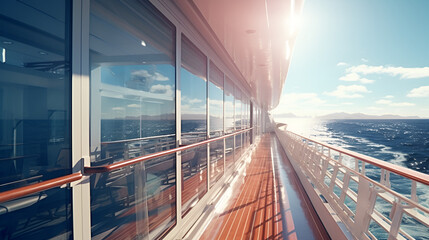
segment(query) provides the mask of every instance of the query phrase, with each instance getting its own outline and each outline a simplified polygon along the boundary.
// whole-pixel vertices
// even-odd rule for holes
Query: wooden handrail
[[[5,202],[12,200],[32,194],[46,190],[56,187],[57,187],[79,180],[82,178],[82,173],[78,172],[79,173],[75,173],[56,178],[29,185],[27,186],[3,192],[0,193],[0,203]]]
[[[289,131],[287,131],[299,137],[308,141],[313,142],[322,146],[329,148],[338,152],[352,157],[362,161],[378,167],[389,171],[423,184],[429,185],[429,175],[404,167],[400,166],[387,162],[371,157],[361,154],[348,150],[325,143],[320,142],[303,136]]]
[[[223,139],[240,134],[240,133],[247,132],[253,128],[248,128],[243,130],[230,134],[225,135],[220,137],[212,138],[199,142],[176,148],[158,152],[126,160],[107,165],[91,167],[84,167],[84,173],[87,174],[101,173],[108,172],[122,168],[131,165],[146,161],[152,159],[181,151],[187,150],[196,147],[207,144],[211,142],[217,141]]]

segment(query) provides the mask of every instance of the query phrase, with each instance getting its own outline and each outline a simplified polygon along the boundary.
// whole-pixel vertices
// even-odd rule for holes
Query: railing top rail
[[[429,175],[410,169],[387,162],[371,157],[338,147],[309,138],[303,136],[290,131],[287,131],[301,138],[306,140],[331,149],[343,154],[345,154],[352,157],[362,161],[378,167],[389,171],[397,174],[404,177],[408,178],[426,185],[429,185]]]
[[[165,135],[162,135],[154,136],[139,138],[130,139],[120,140],[112,141],[102,142],[99,144],[104,145],[105,145],[121,143],[131,142],[135,141],[148,140],[161,138],[166,137],[172,137],[176,135],[177,134],[169,134]]]
[[[199,146],[205,145],[211,142],[217,141],[223,139],[240,134],[241,133],[251,130],[253,128],[246,128],[248,129],[241,130],[233,133],[218,137],[214,138],[210,138],[206,140],[184,146],[181,146],[176,148],[158,152],[138,157],[131,159],[120,161],[112,164],[100,166],[89,167],[85,167],[84,174],[90,174],[108,172],[132,165],[152,159],[163,156],[193,148]]]
[[[56,187],[57,187],[79,180],[82,178],[82,173],[78,172],[79,173],[75,173],[56,178],[44,181],[19,188],[10,190],[3,192],[0,193],[0,203],[5,202],[12,200],[32,194],[46,190]]]

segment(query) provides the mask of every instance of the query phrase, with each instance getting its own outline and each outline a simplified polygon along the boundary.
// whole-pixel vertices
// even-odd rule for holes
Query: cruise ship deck
[[[225,206],[219,206],[215,214],[202,235],[200,239],[326,239],[330,239],[302,186],[290,162],[282,148],[275,134],[266,134],[261,137],[261,141],[252,154],[249,161],[246,165],[240,183],[233,187],[233,193],[228,200],[224,202]]]
[[[269,1],[227,0],[49,0],[43,1],[1,0],[0,8],[0,239],[59,239],[78,240],[125,239],[329,239],[427,239],[429,232],[429,208],[424,205],[429,181],[428,175],[302,136],[292,132],[283,125],[275,123],[270,114],[278,105],[291,60],[297,34],[294,24],[301,14],[304,0]],[[396,188],[398,177],[408,184],[400,189]]]

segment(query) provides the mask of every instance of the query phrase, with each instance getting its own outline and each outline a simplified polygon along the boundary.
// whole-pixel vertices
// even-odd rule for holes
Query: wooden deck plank
[[[293,240],[298,238],[295,227],[295,221],[294,217],[297,213],[292,209],[290,209],[289,198],[292,196],[286,196],[286,199],[281,199],[284,203],[282,208],[280,201],[280,196],[279,179],[274,170],[271,156],[273,135],[264,135],[252,156],[252,160],[246,170],[247,174],[236,195],[231,199],[230,203],[223,212],[216,216],[212,220],[201,237],[201,239],[287,239]],[[311,214],[305,213],[300,214],[299,218],[318,217]],[[293,197],[305,198],[305,194],[300,194]],[[309,219],[311,225],[315,220]],[[315,226],[309,226],[311,230]],[[327,236],[326,233],[320,235]],[[307,203],[307,200],[302,200]]]

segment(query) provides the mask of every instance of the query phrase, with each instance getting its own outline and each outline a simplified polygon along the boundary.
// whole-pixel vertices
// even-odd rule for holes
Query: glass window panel
[[[137,236],[143,237],[147,235],[149,239],[155,239],[161,235],[164,230],[169,228],[175,220],[176,210],[176,202],[175,198],[176,190],[176,171],[175,154],[171,154],[166,156],[154,159],[122,169],[107,173],[92,175],[90,180],[91,184],[92,226],[92,239],[105,239],[107,235],[111,239],[133,239]]]
[[[225,115],[224,119],[225,129],[226,133],[232,133],[234,130],[234,95],[233,97],[234,90],[234,86],[232,82],[229,78],[226,78],[225,81],[224,101]]]
[[[182,35],[182,49],[181,88],[181,126],[182,134],[181,138],[182,144],[189,144],[205,140],[207,135],[206,112],[207,90],[207,57],[188,39]],[[182,214],[186,214],[199,200],[207,192],[207,146],[200,146],[181,153],[182,169]]]
[[[200,141],[206,138],[206,111],[207,89],[206,74],[207,76],[207,59],[205,55],[189,40],[186,37],[182,36],[182,57],[181,80],[181,106],[182,128],[181,126],[182,134],[182,144],[188,144],[194,142]]]
[[[235,128],[236,130],[240,130],[242,126],[242,93],[236,86],[234,94],[235,98]]]
[[[234,136],[232,136],[225,139],[225,158],[226,164],[225,164],[227,169],[233,164],[234,160]]]
[[[187,214],[204,195],[207,191],[207,145],[203,145],[189,150],[184,151],[181,153],[182,163],[182,215]]]
[[[214,137],[223,135],[223,94],[224,96],[223,89],[223,74],[212,62],[210,66],[210,71],[209,94],[209,102],[210,124],[210,137]]]
[[[235,102],[235,127],[236,131],[242,129],[243,108],[243,98],[242,93],[238,87],[237,86],[234,90]],[[240,157],[242,153],[242,134],[237,134],[239,135],[235,135],[235,145],[234,152],[235,156],[234,160],[237,161]]]
[[[235,136],[235,150],[234,152],[235,156],[234,160],[236,161],[241,157],[242,153],[242,142],[243,134],[238,134],[236,135]]]
[[[27,186],[71,173],[71,78],[70,69],[71,55],[71,1],[62,0],[28,1],[2,0],[0,4],[0,163],[0,192]],[[39,239],[72,238],[71,193],[69,189],[54,188],[7,202],[0,203],[0,239]]]
[[[215,142],[210,143],[210,187],[211,187],[217,182],[220,177],[222,177],[224,170],[224,141],[223,139]]]
[[[147,1],[136,1],[92,0],[90,12],[90,53],[91,85],[91,166],[103,165],[169,149],[175,147],[175,27]],[[92,235],[94,239],[103,238],[109,234],[113,238],[134,238],[138,236],[148,236],[154,238],[175,224],[176,217],[175,210],[175,154],[170,155],[108,173],[92,175],[91,180]]]

